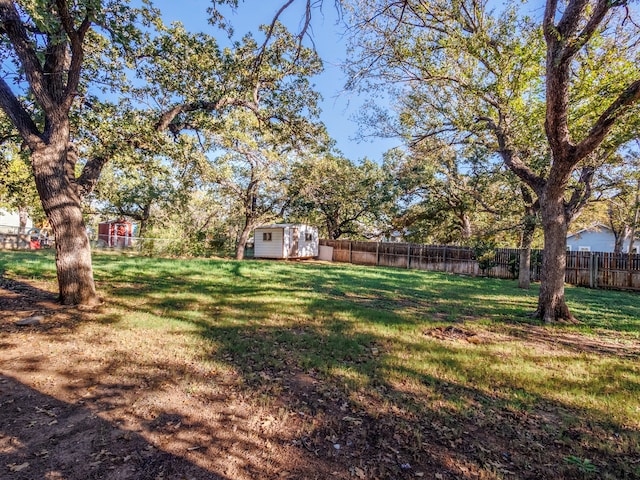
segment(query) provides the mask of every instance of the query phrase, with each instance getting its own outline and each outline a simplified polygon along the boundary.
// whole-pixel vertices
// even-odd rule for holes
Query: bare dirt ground
[[[172,350],[171,343],[150,345],[147,338],[129,338],[98,318],[95,312],[63,307],[56,303],[49,284],[0,279],[0,478],[9,480],[28,479],[74,480],[95,479],[406,479],[599,478],[571,468],[558,469],[569,450],[562,442],[581,437],[581,431],[553,432],[553,426],[562,412],[539,410],[529,415],[503,411],[481,418],[459,417],[453,425],[441,420],[437,412],[419,418],[408,411],[394,411],[380,395],[367,401],[380,401],[378,416],[363,413],[343,392],[322,385],[313,375],[293,368],[283,376],[261,371],[254,385],[228,371],[208,371]],[[443,340],[473,337],[460,329],[442,329],[427,333]],[[44,317],[40,325],[20,327],[14,321],[35,315]],[[533,340],[543,341],[544,330],[533,332]],[[640,462],[640,456],[623,451],[619,454]],[[569,336],[559,340],[573,345]]]

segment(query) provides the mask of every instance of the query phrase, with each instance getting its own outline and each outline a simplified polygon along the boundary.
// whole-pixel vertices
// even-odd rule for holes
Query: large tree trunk
[[[63,131],[54,136],[48,143],[32,152],[32,162],[36,185],[45,213],[55,235],[57,275],[59,288],[59,299],[63,305],[94,305],[100,302],[96,292],[93,276],[90,246],[82,215],[81,202],[73,170],[74,162],[67,157],[68,135]]]
[[[467,213],[463,212],[464,213],[460,213],[458,217],[460,221],[460,232],[462,240],[466,242],[472,238],[473,233],[473,229],[470,218]]]
[[[560,186],[553,191],[546,190],[540,199],[544,237],[544,248],[542,264],[540,293],[536,316],[546,323],[551,323],[557,321],[576,321],[570,312],[565,300],[565,290],[564,286],[566,266],[566,237],[569,223],[565,213],[563,193],[564,187]]]
[[[614,249],[613,254],[618,254],[623,253],[624,243],[628,235],[628,229],[626,225],[619,231],[612,228],[612,231],[614,235]]]
[[[253,229],[253,225],[247,221],[240,235],[236,248],[236,260],[243,260],[244,258],[246,245],[251,232]]]

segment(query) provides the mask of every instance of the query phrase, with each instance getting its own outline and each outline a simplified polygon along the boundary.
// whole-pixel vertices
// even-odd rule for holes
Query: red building
[[[112,247],[128,247],[132,246],[133,230],[133,224],[123,219],[119,219],[100,223],[98,226],[98,245]]]

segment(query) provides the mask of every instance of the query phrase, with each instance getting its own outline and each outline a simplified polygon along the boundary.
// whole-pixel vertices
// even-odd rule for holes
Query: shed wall
[[[284,229],[280,228],[269,228],[265,229],[257,228],[254,234],[254,256],[260,258],[284,258],[283,242],[284,238],[283,237]],[[271,233],[272,237],[271,241],[263,241],[263,233]]]
[[[317,228],[306,225],[300,225],[300,229],[298,247],[298,251],[296,252],[296,256],[306,258],[318,256],[318,249],[319,241]],[[307,241],[306,237],[307,233],[311,235],[311,239]]]

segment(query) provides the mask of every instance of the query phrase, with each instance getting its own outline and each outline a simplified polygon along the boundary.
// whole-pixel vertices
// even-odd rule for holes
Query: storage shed
[[[98,246],[105,247],[128,247],[132,246],[132,241],[134,233],[134,227],[132,223],[122,219],[102,222],[98,225]]]
[[[312,258],[318,256],[318,248],[319,242],[318,235],[318,231],[316,227],[303,224],[273,224],[259,227],[254,230],[254,257],[259,258],[290,259]]]

